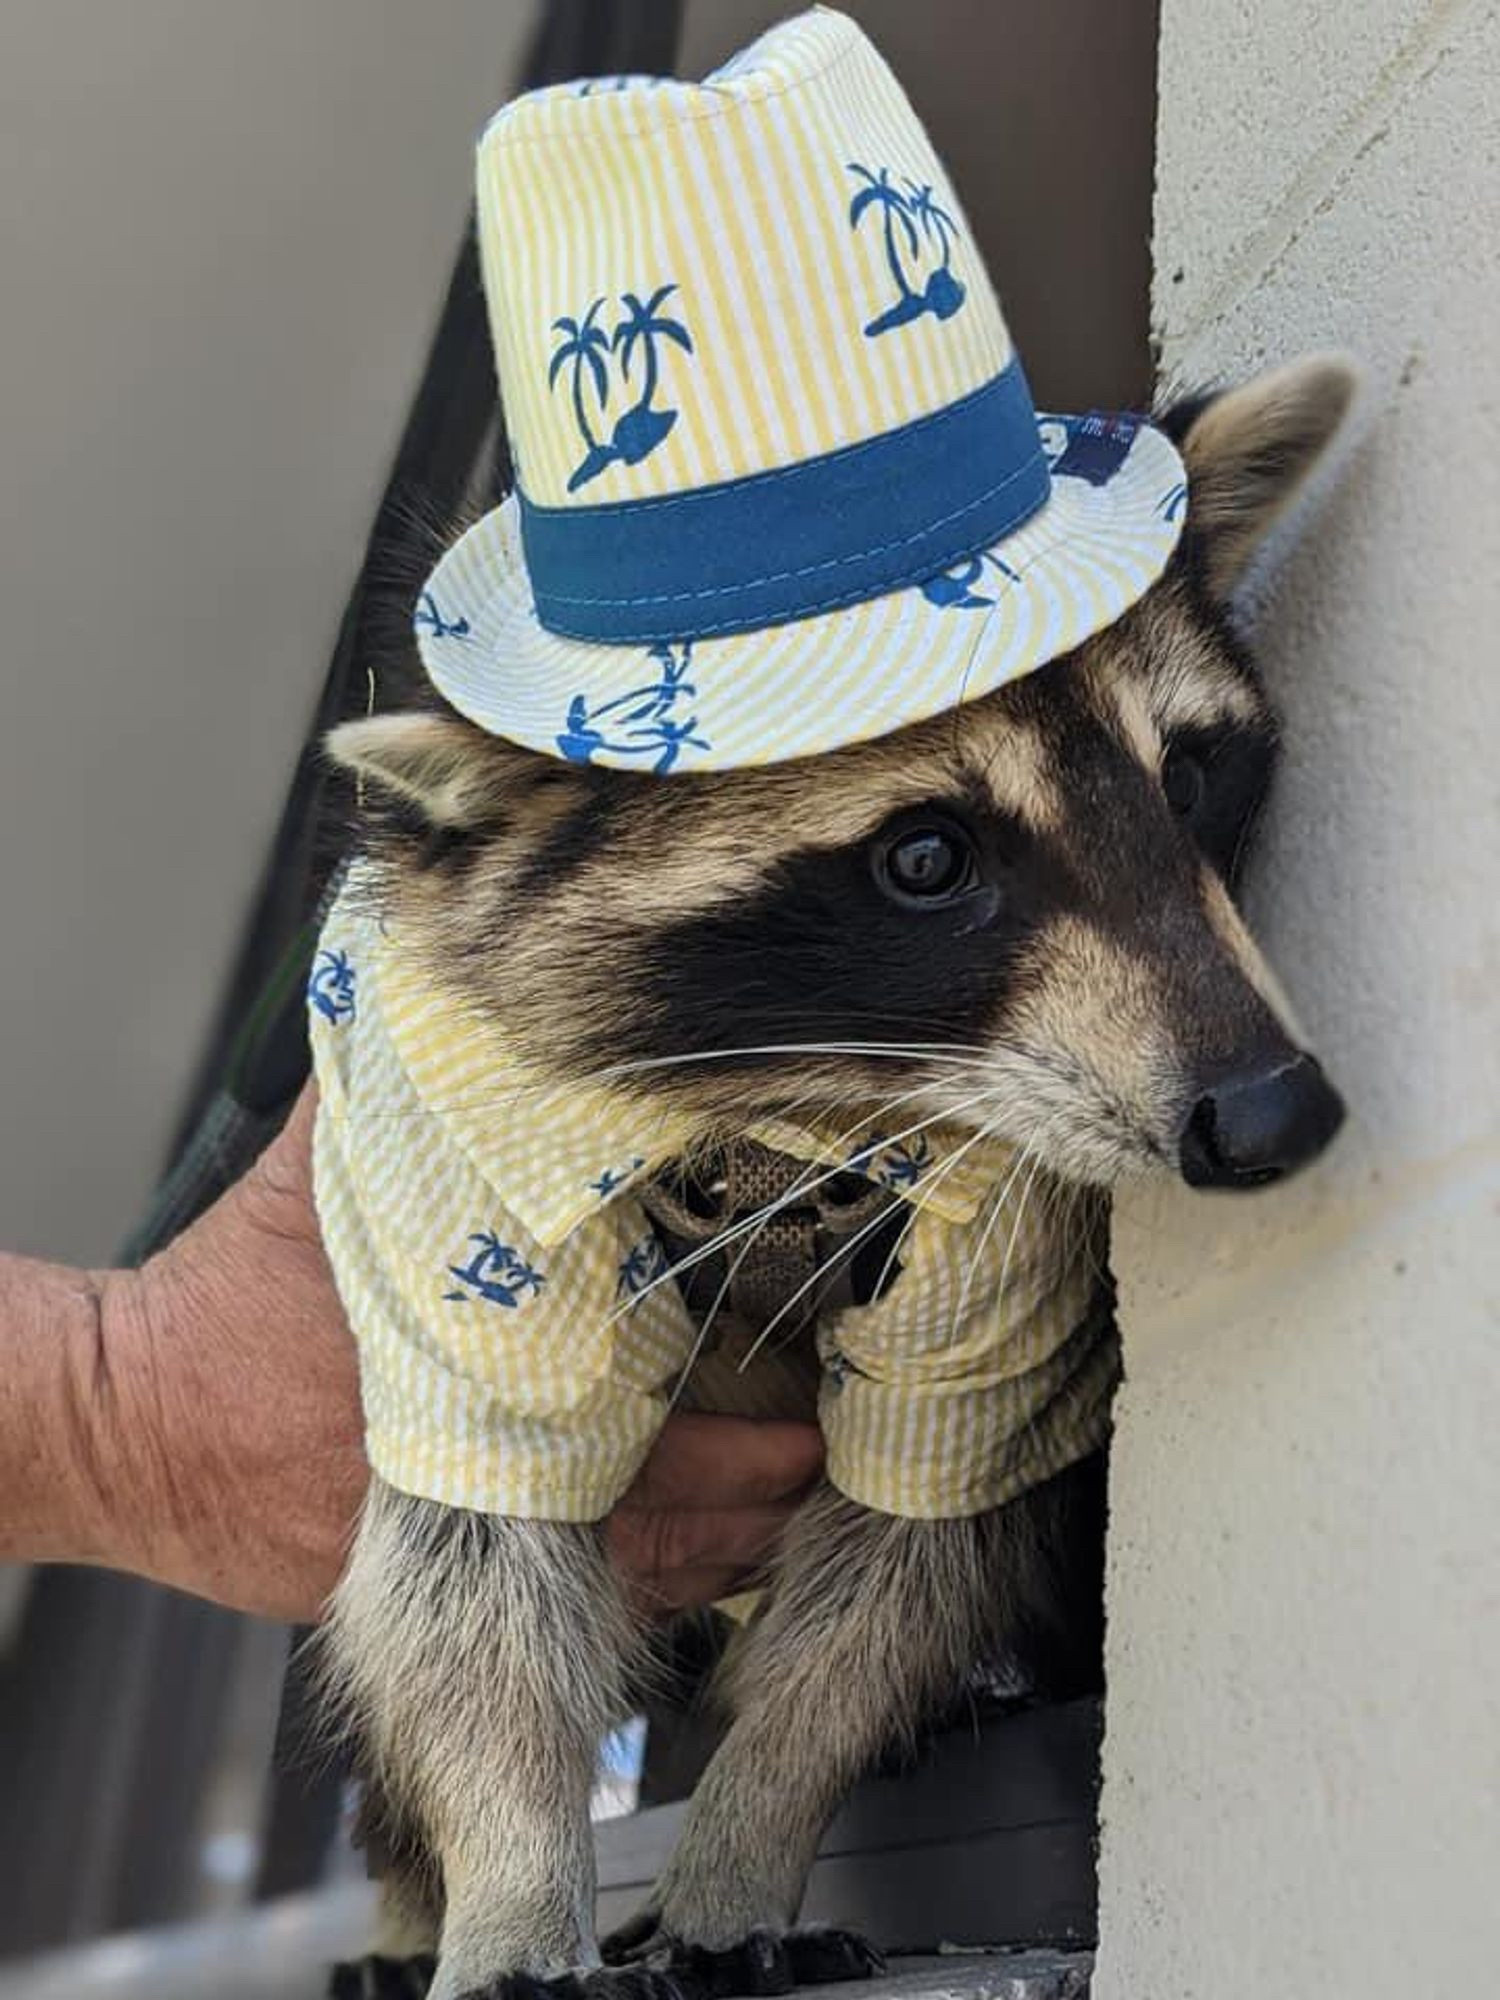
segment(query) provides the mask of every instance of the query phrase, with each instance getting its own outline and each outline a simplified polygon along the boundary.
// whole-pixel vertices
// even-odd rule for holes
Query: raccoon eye
[[[1168,748],[1161,770],[1161,782],[1167,802],[1172,811],[1183,818],[1191,817],[1203,803],[1207,780],[1204,765],[1196,755],[1179,747]]]
[[[875,873],[880,886],[898,902],[928,905],[952,900],[975,885],[976,859],[972,843],[959,828],[940,824],[924,824],[905,828],[885,842],[875,852]]]

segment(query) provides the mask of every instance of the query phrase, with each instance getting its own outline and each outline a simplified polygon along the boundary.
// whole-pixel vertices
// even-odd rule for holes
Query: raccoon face
[[[371,849],[430,973],[494,1015],[520,1054],[551,1072],[685,1103],[718,1130],[778,1108],[880,1118],[888,1131],[944,1116],[1024,1145],[1061,1177],[1103,1185],[1142,1165],[1170,1165],[1193,1183],[1245,1187],[1276,1179],[1321,1151],[1343,1114],[1234,905],[1235,877],[1275,760],[1275,722],[1225,608],[1257,543],[1338,429],[1353,392],[1346,364],[1313,359],[1168,417],[1189,467],[1189,531],[1167,574],[1125,617],[1082,647],[993,695],[871,743],[765,769],[656,778],[562,763],[492,739],[451,715],[404,715],[345,725],[331,739],[332,754],[366,779]]]

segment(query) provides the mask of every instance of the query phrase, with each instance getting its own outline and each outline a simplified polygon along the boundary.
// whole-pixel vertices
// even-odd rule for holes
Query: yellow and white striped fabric
[[[490,1024],[453,999],[437,999],[355,873],[327,921],[310,988],[310,1024],[320,1097],[314,1152],[317,1209],[336,1281],[358,1343],[370,1462],[396,1488],[443,1503],[519,1517],[590,1521],[604,1516],[633,1480],[666,1416],[672,1387],[692,1354],[695,1329],[665,1265],[635,1187],[698,1137],[690,1125],[603,1089],[560,1091],[524,1074]],[[1083,1456],[1103,1441],[1118,1364],[1115,1342],[1085,1323],[1096,1276],[1074,1233],[1070,1252],[1029,1192],[1030,1169],[1006,1147],[955,1131],[853,1132],[766,1121],[752,1136],[809,1162],[810,1174],[854,1162],[857,1171],[909,1188],[916,1217],[902,1246],[900,1274],[881,1300],[834,1315],[819,1332],[824,1381],[819,1410],[832,1481],[858,1503],[913,1519],[964,1516],[996,1506]]]
[[[1013,347],[954,190],[890,70],[852,20],[820,9],[784,24],[702,84],[640,78],[617,90],[565,85],[531,93],[499,112],[480,140],[477,165],[480,248],[491,327],[517,475],[532,503],[559,506],[667,495],[818,457],[944,407],[990,380],[1012,359]],[[569,493],[580,445],[561,381],[548,383],[562,315],[579,319],[602,296],[601,327],[611,333],[626,294],[641,295],[666,279],[676,287],[662,307],[690,329],[691,352],[669,340],[661,350],[662,392],[680,414],[659,448]],[[865,338],[863,331],[893,292],[879,213],[848,223],[861,165],[896,186],[927,186],[947,217],[950,268],[969,296],[932,339]],[[626,379],[612,351],[606,376],[611,402],[599,405],[584,370],[589,415],[608,423]]]
[[[638,77],[545,89],[503,108],[480,138],[477,172],[480,253],[518,491],[464,534],[433,571],[414,614],[419,651],[438,690],[482,728],[553,755],[660,773],[763,764],[871,738],[982,695],[1069,649],[1119,616],[1158,577],[1181,533],[1187,492],[1182,465],[1166,436],[1138,421],[1037,417],[1019,384],[1037,466],[1050,468],[1050,496],[997,541],[975,543],[955,516],[940,565],[897,586],[812,597],[793,615],[746,630],[716,619],[714,589],[669,591],[646,643],[587,636],[542,602],[534,525],[539,511],[576,525],[649,515],[663,562],[692,563],[682,503],[846,461],[992,391],[1016,360],[997,300],[944,167],[890,70],[853,20],[821,7],[781,25],[702,84]],[[902,515],[915,488],[889,456],[878,458],[877,532],[927,547]],[[1099,425],[1119,448],[1099,459]]]

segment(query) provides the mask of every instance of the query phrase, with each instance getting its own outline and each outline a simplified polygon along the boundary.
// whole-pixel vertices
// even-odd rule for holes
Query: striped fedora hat
[[[424,664],[440,693],[485,730],[565,759],[659,773],[760,765],[868,739],[980,696],[1055,657],[1116,618],[1160,574],[1182,529],[1186,479],[1171,442],[1137,416],[1039,416],[957,198],[901,87],[854,21],[820,8],[777,27],[700,85],[638,76],[547,88],[503,108],[481,137],[477,165],[480,253],[517,489],[447,550],[418,599],[415,624]]]

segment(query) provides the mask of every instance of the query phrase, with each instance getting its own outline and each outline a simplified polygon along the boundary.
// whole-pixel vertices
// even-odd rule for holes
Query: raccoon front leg
[[[927,1715],[958,1691],[996,1621],[995,1582],[1006,1544],[1024,1539],[1003,1512],[969,1520],[918,1522],[872,1513],[825,1486],[800,1511],[788,1536],[764,1613],[735,1654],[730,1687],[736,1718],[693,1796],[680,1845],[658,1886],[650,1910],[608,1947],[610,1954],[659,1960],[663,1954],[725,1992],[780,1992],[791,1983],[861,1975],[878,1967],[878,1955],[847,1934],[791,1930],[825,1823],[854,1779],[891,1743],[911,1736]]]
[[[380,1894],[368,1956],[335,1966],[328,1990],[328,2000],[424,2000],[432,1979],[441,1927],[441,1896],[436,1867],[413,1827],[403,1824],[378,1784],[366,1773],[353,1833],[355,1846],[363,1850],[368,1872],[378,1881]]]
[[[375,1480],[348,1567],[335,1595],[327,1638],[335,1694],[354,1722],[391,1807],[430,1851],[439,1873],[444,1915],[432,2000],[535,1993],[535,1982],[588,1972],[600,1964],[593,1932],[594,1868],[588,1809],[600,1738],[623,1711],[624,1674],[638,1634],[592,1527],[497,1519],[403,1496]]]

